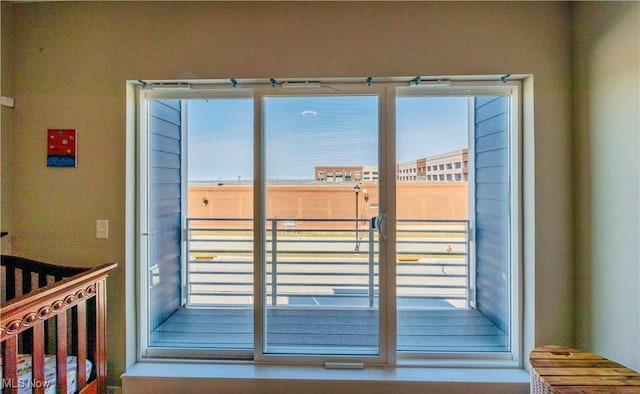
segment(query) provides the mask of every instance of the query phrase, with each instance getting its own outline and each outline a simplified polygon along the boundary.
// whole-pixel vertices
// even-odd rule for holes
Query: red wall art
[[[47,138],[47,167],[77,167],[77,131],[74,129],[48,129]]]

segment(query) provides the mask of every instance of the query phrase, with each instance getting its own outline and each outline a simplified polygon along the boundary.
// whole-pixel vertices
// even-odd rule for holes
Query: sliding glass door
[[[512,350],[513,334],[513,304],[518,297],[513,291],[517,238],[513,236],[518,215],[517,162],[517,125],[514,121],[513,97],[509,88],[497,89],[486,87],[482,89],[431,89],[409,88],[400,89],[396,99],[396,125],[397,153],[396,190],[397,350],[403,354],[436,353],[480,353],[507,354]]]
[[[461,86],[418,86],[388,82],[379,84],[248,84],[240,88],[178,86],[173,92],[165,84],[141,86],[140,174],[140,275],[143,317],[141,324],[142,355],[250,359],[260,362],[300,362],[342,366],[393,365],[409,359],[483,357],[489,359],[516,360],[519,347],[521,223],[519,104],[518,84],[472,84]]]
[[[265,194],[263,281],[264,354],[342,355],[378,356],[380,352],[379,275],[379,239],[371,224],[371,217],[378,214],[379,173],[380,96],[370,94],[338,95],[318,95],[298,94],[265,96],[262,101],[263,114]]]

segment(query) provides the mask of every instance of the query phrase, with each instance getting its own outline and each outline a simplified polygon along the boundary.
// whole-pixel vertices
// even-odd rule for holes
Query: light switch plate
[[[108,239],[108,220],[97,220],[96,223],[96,238],[101,239]]]
[[[15,104],[15,100],[13,98],[4,96],[1,96],[0,99],[0,105],[4,106],[5,107],[14,108]]]

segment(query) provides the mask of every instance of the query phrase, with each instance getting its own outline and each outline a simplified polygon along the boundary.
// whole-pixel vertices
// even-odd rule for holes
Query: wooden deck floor
[[[377,342],[377,312],[369,309],[289,308],[274,308],[267,311],[267,343],[269,352],[286,352],[291,349],[324,349],[328,352],[346,345],[356,354],[374,353]],[[398,351],[462,352],[508,352],[509,338],[481,313],[473,309],[445,309],[441,310],[401,310],[398,314]],[[151,334],[150,346],[154,347],[232,349],[253,349],[253,316],[251,309],[196,309],[180,308]]]

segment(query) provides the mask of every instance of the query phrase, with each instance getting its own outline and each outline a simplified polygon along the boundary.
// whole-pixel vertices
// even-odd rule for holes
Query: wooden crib
[[[2,273],[2,302],[0,314],[0,332],[2,371],[2,393],[16,394],[25,392],[42,393],[104,393],[106,389],[106,277],[117,264],[108,264],[94,268],[63,267],[19,257],[2,255],[1,259]]]

